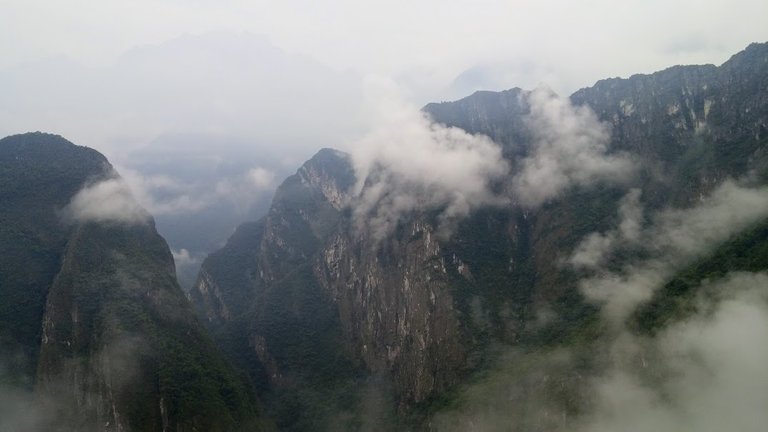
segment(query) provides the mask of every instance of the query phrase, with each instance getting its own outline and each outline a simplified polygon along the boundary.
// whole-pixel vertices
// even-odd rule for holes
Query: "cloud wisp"
[[[716,290],[728,297],[709,315],[701,315],[669,327],[653,340],[626,339],[612,348],[625,354],[614,356],[614,367],[594,382],[595,406],[580,430],[597,432],[621,430],[631,432],[670,431],[710,432],[732,430],[756,432],[763,430],[768,422],[768,370],[764,367],[768,360],[768,302],[763,287],[768,286],[768,277],[763,273],[737,273],[716,284]]]
[[[380,240],[390,233],[405,216],[416,211],[436,210],[440,212],[441,229],[447,230],[453,222],[480,206],[499,204],[507,200],[491,189],[494,182],[502,180],[509,172],[509,166],[502,156],[500,147],[485,136],[472,135],[460,129],[432,123],[426,115],[395,96],[398,92],[394,84],[385,80],[369,79],[368,88],[376,107],[374,126],[369,134],[355,144],[351,152],[358,182],[352,202],[355,219],[359,227],[366,226],[374,237]]]
[[[587,236],[577,247],[568,260],[569,264],[578,269],[596,269],[603,265],[607,257],[620,245],[635,245],[640,238],[643,221],[643,209],[640,202],[641,190],[634,188],[629,191],[621,201],[619,207],[620,225],[616,228],[604,233],[593,233]]]
[[[130,224],[141,224],[146,223],[152,218],[149,214],[135,199],[128,185],[122,178],[115,176],[114,177],[86,186],[77,193],[63,210],[64,219],[75,222],[110,222]]]
[[[522,96],[531,109],[524,119],[533,137],[529,154],[516,163],[514,172],[509,161],[503,158],[501,147],[485,136],[470,134],[461,129],[438,124],[399,97],[400,91],[394,83],[381,79],[368,79],[366,89],[373,119],[370,133],[350,148],[358,180],[353,208],[358,225],[367,224],[377,239],[384,238],[407,215],[417,211],[439,210],[444,232],[474,209],[484,206],[518,204],[526,208],[534,208],[560,196],[572,187],[592,187],[599,183],[624,183],[634,175],[634,162],[626,155],[609,152],[610,130],[588,107],[574,107],[568,98],[559,97],[548,89],[541,87]]]
[[[613,154],[609,153],[610,131],[608,125],[599,121],[593,111],[587,107],[574,107],[568,98],[560,97],[547,88],[539,87],[525,96],[531,111],[526,120],[533,137],[531,153],[522,161],[520,171],[516,173],[513,182],[513,191],[516,201],[526,207],[536,207],[559,195],[571,187],[588,187],[601,181],[620,182],[628,180],[634,171],[634,165],[628,156],[623,154]]]
[[[665,430],[676,431],[761,430],[768,421],[763,408],[768,402],[768,375],[764,367],[768,356],[768,296],[762,287],[768,286],[768,277],[763,273],[734,273],[717,282],[709,283],[709,291],[719,293],[715,298],[700,297],[695,310],[703,311],[684,321],[673,323],[654,337],[639,335],[626,329],[625,323],[631,314],[677,273],[733,236],[768,217],[768,187],[748,187],[728,179],[696,205],[689,208],[663,210],[650,218],[651,224],[644,229],[637,222],[642,209],[631,191],[620,206],[621,222],[619,227],[600,238],[611,239],[601,252],[605,255],[627,246],[640,249],[646,257],[612,271],[598,261],[592,262],[596,275],[582,280],[579,285],[587,298],[602,305],[601,312],[611,330],[605,345],[608,353],[608,367],[590,380],[588,388],[593,398],[593,405],[577,430],[600,432],[618,430],[637,432]],[[576,263],[595,234],[585,240],[570,261]]]
[[[479,380],[463,390],[458,406],[437,414],[432,421],[436,431],[517,431],[536,430],[589,432],[714,431],[722,430],[761,431],[768,420],[764,407],[768,405],[768,374],[764,366],[768,360],[768,274],[736,272],[716,281],[703,281],[702,295],[692,301],[694,315],[668,325],[653,336],[631,331],[625,324],[632,313],[676,274],[738,233],[768,217],[768,187],[750,187],[728,179],[698,204],[688,208],[663,210],[649,214],[642,209],[640,190],[631,189],[619,204],[617,226],[605,232],[588,235],[571,255],[568,263],[588,275],[577,283],[588,299],[599,304],[604,328],[598,339],[528,352],[503,346],[497,364]],[[635,251],[637,258],[617,268],[608,259],[623,250]]]
[[[638,203],[625,199],[620,211],[623,215],[622,222],[618,229],[605,234],[591,234],[579,245],[571,258],[571,263],[582,266],[590,264],[597,275],[586,278],[579,283],[582,291],[588,299],[602,305],[603,314],[612,322],[620,323],[639,305],[650,298],[653,294],[669,277],[732,236],[768,216],[768,187],[753,188],[742,186],[729,179],[713,191],[711,195],[694,207],[661,211],[652,218],[652,223],[648,228],[638,231],[636,217],[639,213]],[[617,270],[602,268],[599,264],[606,256],[622,246],[618,239],[625,238],[626,232],[631,232],[635,243],[649,258],[631,262]]]

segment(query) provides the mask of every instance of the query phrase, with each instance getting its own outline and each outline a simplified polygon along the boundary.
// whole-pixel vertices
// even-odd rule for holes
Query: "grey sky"
[[[560,77],[567,87],[588,85],[597,78],[654,69],[682,62],[721,62],[748,43],[767,39],[763,18],[768,15],[768,3],[759,0],[707,1],[613,0],[553,1],[468,0],[436,1],[375,0],[283,1],[136,0],[100,1],[2,0],[0,23],[0,67],[48,55],[63,54],[90,64],[104,64],[136,45],[155,44],[186,33],[192,34],[217,30],[244,31],[267,35],[276,46],[289,52],[307,54],[332,67],[393,75],[423,70],[430,74],[451,77],[478,63],[491,62],[533,63],[532,67],[567,76]]]
[[[381,127],[380,118],[370,113],[386,108],[387,96],[372,92],[366,82],[392,82],[395,92],[412,111],[428,102],[461,98],[478,89],[534,88],[543,82],[563,96],[603,78],[655,71],[675,64],[720,63],[752,42],[768,40],[768,4],[765,0],[695,1],[615,1],[389,0],[385,1],[123,0],[0,0],[0,136],[38,130],[60,134],[74,142],[101,150],[117,166],[138,171],[131,186],[139,197],[151,196],[200,208],[217,198],[232,199],[215,184],[240,184],[250,170],[268,171],[277,182],[323,146],[352,150],[368,132]],[[157,174],[177,185],[193,183],[196,194],[164,188],[146,191],[136,189],[157,184]],[[149,209],[154,202],[141,201]]]
[[[197,58],[192,64],[199,75],[212,74],[212,79],[224,77],[236,87],[247,80],[258,93],[263,87],[300,87],[293,92],[297,98],[328,97],[317,89],[333,92],[347,84],[354,86],[367,75],[374,74],[394,79],[417,106],[433,100],[458,98],[478,88],[498,90],[515,86],[531,89],[542,81],[564,96],[601,78],[651,71],[681,63],[721,63],[751,42],[768,40],[764,17],[768,16],[768,3],[762,0],[700,1],[538,1],[466,0],[440,1],[370,0],[288,1],[132,0],[102,1],[0,0],[0,71],[17,71],[32,89],[51,81],[46,73],[78,75],[62,85],[76,97],[90,92],[93,76],[113,83],[114,71],[132,50],[142,52],[146,70],[176,66],[168,75],[190,70],[172,56],[168,41],[190,34],[181,44],[207,43],[200,35],[248,33],[265,39],[261,46],[233,45],[231,50],[215,48],[219,55]],[[161,133],[194,130],[209,113],[201,107],[191,116],[188,100],[169,95],[179,108],[168,102],[159,107],[184,113],[172,116],[139,116],[140,132],[130,120],[138,106],[120,105],[120,119],[95,117],[87,110],[38,120],[39,128],[68,134],[71,139],[114,153],[107,142],[131,147],[147,143]],[[220,122],[204,131],[220,133],[224,128],[241,137],[255,135],[242,112],[277,111],[275,127],[317,131],[306,136],[319,138],[323,145],[352,138],[359,129],[325,128],[357,109],[351,99],[340,103],[329,101],[320,123],[290,112],[295,105],[271,107],[271,99],[262,104],[233,100],[207,104]],[[20,93],[7,103],[46,113],[54,108]],[[300,84],[308,80],[300,73],[315,74],[324,67],[327,78],[335,73],[339,82]],[[11,133],[30,123],[7,117],[0,122],[0,133]],[[293,64],[275,65],[275,54],[264,47],[271,44],[278,55],[291,57]],[[70,61],[75,71],[62,70],[58,63],[39,65],[52,58]],[[249,50],[254,55],[244,69],[237,60]],[[30,63],[38,66],[36,78],[29,75]],[[264,127],[257,127],[268,140],[274,135]],[[207,77],[199,76],[200,80],[187,79],[192,88]],[[153,93],[152,83],[144,83],[146,93]],[[68,99],[63,97],[58,106],[68,107]],[[303,71],[302,62],[317,63]],[[168,87],[159,77],[157,87]],[[151,59],[152,49],[162,55]]]

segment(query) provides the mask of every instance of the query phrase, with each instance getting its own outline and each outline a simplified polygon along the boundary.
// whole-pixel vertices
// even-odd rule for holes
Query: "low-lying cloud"
[[[735,234],[768,217],[768,187],[753,188],[739,185],[736,181],[727,180],[695,206],[684,209],[673,209],[662,211],[655,215],[650,226],[638,232],[636,218],[640,211],[637,202],[625,199],[621,211],[623,215],[620,227],[605,234],[592,234],[583,241],[571,258],[571,262],[577,265],[592,265],[597,275],[580,281],[581,289],[587,298],[602,305],[604,314],[613,322],[620,322],[641,303],[651,298],[653,294],[669,277]],[[630,262],[618,270],[602,269],[597,265],[623,244],[618,239],[625,237],[625,230],[637,238],[634,242],[648,258],[642,260]]]
[[[715,281],[702,281],[701,295],[689,301],[690,317],[672,322],[653,336],[634,332],[625,325],[631,313],[676,274],[732,237],[768,217],[768,187],[750,187],[729,179],[693,207],[648,213],[641,208],[641,190],[630,190],[619,204],[617,227],[601,233],[592,233],[575,249],[568,263],[588,275],[578,283],[587,298],[601,305],[602,327],[599,338],[531,352],[504,346],[494,367],[460,393],[457,405],[436,415],[431,422],[433,431],[527,431],[531,430],[593,432],[711,431],[732,430],[755,432],[764,430],[768,420],[765,408],[768,404],[768,328],[768,274],[737,272]],[[637,257],[618,267],[608,259],[622,251]]]
[[[506,350],[492,370],[462,391],[455,406],[439,413],[431,420],[431,430],[443,432],[452,431],[494,432],[499,431],[626,432],[717,432],[726,430],[760,432],[768,422],[768,370],[765,366],[768,361],[768,294],[764,289],[768,284],[766,273],[735,273],[709,287],[720,295],[721,302],[701,299],[698,309],[704,312],[671,325],[653,338],[635,335],[626,331],[601,338],[596,345],[578,345],[541,351]]]
[[[587,187],[601,181],[618,182],[627,180],[634,171],[634,165],[627,155],[609,153],[610,130],[607,124],[600,122],[592,110],[585,106],[573,106],[568,98],[558,96],[547,88],[539,87],[526,96],[531,111],[526,120],[533,137],[531,152],[522,162],[520,171],[516,173],[513,182],[513,190],[516,201],[527,207],[536,207],[559,195],[572,186]]]
[[[580,430],[598,432],[620,430],[630,432],[672,431],[711,432],[727,430],[750,432],[763,431],[768,421],[768,367],[768,304],[764,287],[768,286],[768,276],[762,273],[737,273],[718,283],[716,289],[728,297],[709,315],[701,315],[669,327],[653,341],[625,340],[620,346],[623,351],[635,354],[618,359],[610,371],[595,381],[596,407]]]
[[[51,375],[44,372],[39,377],[22,377],[29,381],[37,381],[37,386],[14,384],[19,378],[19,371],[5,371],[4,357],[0,354],[0,432],[23,432],[81,432],[85,430],[124,430],[125,424],[115,424],[115,419],[119,422],[121,414],[114,405],[115,400],[134,388],[140,371],[139,354],[146,350],[147,342],[141,337],[127,334],[112,335],[85,361],[81,358],[57,358],[56,372]],[[109,411],[102,408],[109,404],[113,405]]]
[[[77,222],[113,222],[131,224],[139,224],[150,221],[150,216],[136,200],[126,182],[122,178],[115,177],[83,187],[72,199],[68,205],[64,208],[63,213],[66,219]]]
[[[627,154],[609,152],[610,130],[588,107],[574,107],[568,98],[560,97],[545,88],[539,88],[523,96],[531,109],[524,119],[532,136],[529,154],[515,164],[517,172],[513,172],[509,162],[503,158],[500,146],[485,136],[470,134],[461,129],[433,123],[431,119],[398,97],[399,89],[387,80],[368,79],[368,97],[374,121],[369,134],[354,144],[351,150],[358,180],[357,197],[353,204],[358,225],[367,225],[377,239],[384,238],[407,215],[417,211],[439,210],[443,231],[450,230],[451,225],[478,207],[515,203],[527,208],[537,207],[574,187],[591,187],[601,182],[622,183],[630,179],[635,171],[633,162]],[[610,241],[595,237],[592,241]],[[635,229],[628,225],[624,230]]]
[[[480,206],[504,203],[504,198],[492,190],[492,185],[509,174],[509,166],[502,156],[500,147],[485,136],[469,134],[461,129],[435,124],[423,113],[394,96],[398,91],[392,83],[372,78],[368,83],[377,109],[373,131],[355,144],[351,151],[358,182],[353,202],[355,219],[359,226],[367,226],[375,238],[380,239],[391,233],[403,217],[415,211],[439,210],[442,228],[446,228],[457,219],[468,215],[471,210]]]

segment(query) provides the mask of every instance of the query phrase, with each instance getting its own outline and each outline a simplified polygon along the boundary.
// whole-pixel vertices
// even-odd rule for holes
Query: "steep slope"
[[[61,256],[67,241],[68,230],[64,228],[56,211],[65,207],[87,179],[104,177],[106,159],[93,150],[62,145],[56,137],[40,134],[28,134],[3,139],[0,154],[2,158],[0,192],[3,204],[0,208],[0,247],[4,248],[0,256],[0,289],[3,300],[0,313],[0,338],[4,353],[13,353],[22,376],[29,376],[34,371],[40,346],[41,323],[48,289],[60,267]]]
[[[262,393],[265,404],[281,428],[306,430],[318,427],[331,427],[335,414],[349,406],[361,368],[342,336],[341,324],[335,307],[314,277],[311,259],[318,254],[330,234],[336,231],[343,216],[344,193],[354,181],[346,154],[325,148],[321,151],[278,188],[270,211],[261,221],[241,225],[224,248],[207,257],[191,295],[192,301],[205,319],[219,344],[241,368],[247,371]]]
[[[544,97],[557,103],[541,108],[542,91],[479,92],[460,101],[428,105],[423,109],[435,122],[489,136],[501,146],[513,179],[492,186],[509,199],[505,205],[472,210],[447,237],[440,229],[441,208],[429,208],[406,215],[384,240],[369,234],[355,219],[350,163],[340,156],[332,165],[319,154],[281,187],[267,219],[241,228],[223,249],[207,259],[193,293],[198,311],[215,328],[227,327],[217,338],[219,345],[240,337],[239,350],[228,352],[256,374],[277,398],[271,409],[302,416],[279,398],[293,375],[311,374],[329,361],[322,350],[338,346],[361,383],[376,383],[378,415],[383,406],[398,413],[392,429],[426,428],[435,409],[454,403],[452,389],[484,368],[499,346],[516,351],[515,360],[536,373],[520,378],[519,409],[549,419],[541,424],[535,419],[515,425],[516,430],[566,427],[558,419],[583,413],[590,401],[585,395],[585,375],[601,370],[609,345],[596,342],[605,336],[607,323],[599,304],[585,300],[583,285],[590,272],[570,264],[573,254],[589,240],[609,242],[628,218],[627,236],[639,238],[671,209],[691,210],[732,177],[757,185],[765,181],[768,113],[768,44],[753,44],[721,66],[678,66],[649,75],[601,81],[572,95],[566,104],[545,92]],[[631,161],[632,172],[619,181],[608,178],[566,184],[561,192],[527,203],[518,192],[518,174],[548,158],[536,159],[544,148],[594,138],[604,150],[596,166],[608,159]],[[596,273],[618,271],[655,253],[654,245],[634,244],[612,250]],[[578,346],[574,356],[581,360],[578,367],[554,367],[541,371],[536,351]],[[371,386],[359,385],[350,410],[338,412],[338,403],[331,402],[333,416],[349,418],[366,411]],[[568,407],[564,411],[527,409],[541,394]],[[288,205],[284,195],[298,183],[303,191]],[[676,271],[694,263],[698,254],[676,260]],[[534,116],[543,114],[562,121],[544,125]],[[311,428],[300,420],[282,425],[298,430]],[[348,382],[350,376],[328,375],[332,383]],[[322,313],[304,314],[307,302],[317,306]],[[309,169],[325,173],[301,183]],[[288,326],[285,317],[300,317],[301,326]],[[306,340],[332,340],[331,345],[309,345]],[[659,321],[647,312],[636,320]],[[344,428],[359,429],[362,425],[350,420]],[[235,265],[240,276],[232,276],[226,267]],[[321,214],[317,209],[331,207],[336,211]],[[368,177],[361,188],[373,187]],[[325,230],[312,229],[313,224],[329,228]],[[331,428],[327,422],[314,426]]]
[[[129,198],[106,159],[92,149],[76,146],[58,136],[36,133],[7,137],[0,141],[0,194],[3,198],[0,277],[4,300],[1,313],[3,354],[10,353],[11,370],[3,374],[4,390],[25,387],[47,403],[25,407],[34,424],[16,424],[13,417],[3,419],[3,428],[39,430],[235,430],[259,428],[256,398],[222,358],[203,331],[176,281],[173,260],[165,241],[157,234],[152,219]],[[79,201],[87,191],[98,191],[96,199]],[[18,373],[23,379],[7,380]]]

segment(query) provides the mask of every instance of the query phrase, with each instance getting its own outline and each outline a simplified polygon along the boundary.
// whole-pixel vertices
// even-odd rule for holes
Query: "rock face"
[[[405,225],[401,236],[391,239],[381,247],[366,237],[358,238],[350,237],[348,231],[330,237],[314,265],[314,275],[337,309],[346,340],[356,355],[363,359],[367,368],[375,373],[391,373],[400,403],[404,405],[423,401],[432,394],[443,391],[454,381],[465,360],[466,353],[461,345],[460,334],[451,287],[451,277],[448,273],[446,259],[430,223],[416,219]]]
[[[608,129],[607,153],[627,155],[639,167],[636,175],[626,182],[573,188],[535,208],[515,204],[476,210],[458,224],[451,236],[438,235],[438,214],[434,211],[419,212],[400,222],[392,235],[378,241],[356,227],[349,206],[353,199],[354,171],[347,155],[323,149],[279,188],[269,214],[261,221],[242,225],[224,248],[208,257],[191,294],[196,308],[214,332],[217,341],[256,381],[279,425],[292,430],[360,428],[359,407],[365,405],[368,384],[383,377],[388,403],[401,419],[421,417],[469,372],[479,369],[494,341],[531,349],[566,340],[594,315],[595,307],[585,302],[577,289],[573,271],[560,265],[585,235],[617,225],[619,205],[632,189],[643,190],[639,199],[648,210],[693,204],[727,178],[749,175],[764,182],[768,173],[768,44],[753,44],[721,66],[679,66],[649,75],[601,81],[570,96],[572,105],[589,107]],[[530,121],[532,93],[515,89],[498,93],[480,92],[455,102],[428,105],[423,109],[434,121],[491,137],[502,149],[514,172],[520,171],[523,158],[531,154],[537,131]],[[538,319],[545,311],[549,317],[544,324]]]
[[[72,214],[71,204],[84,188],[119,181],[106,159],[94,150],[73,145],[59,136],[37,133],[13,136],[0,140],[0,195],[3,201],[0,240],[0,286],[4,300],[1,316],[3,363],[10,362],[12,375],[19,391],[33,392],[45,405],[25,407],[36,420],[31,426],[2,419],[3,428],[31,430],[107,430],[111,431],[154,430],[233,430],[259,428],[256,400],[222,358],[198,322],[177,283],[172,256],[166,243],[157,233],[151,218],[145,214],[134,220],[123,219],[128,212],[140,209],[134,203],[116,202],[113,194],[102,195],[93,204],[100,213]]]

